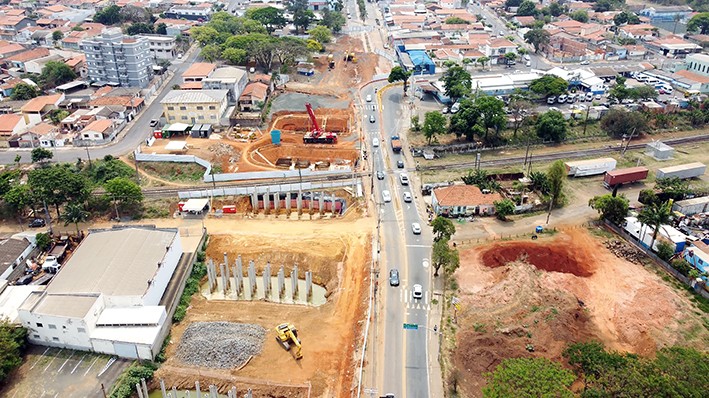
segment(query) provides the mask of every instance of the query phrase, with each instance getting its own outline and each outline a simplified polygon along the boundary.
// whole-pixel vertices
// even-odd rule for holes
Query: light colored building
[[[216,68],[216,64],[210,63],[193,63],[182,75],[183,83],[194,82],[199,82],[210,77]]]
[[[9,145],[9,141],[12,136],[24,130],[27,126],[25,119],[21,114],[0,114],[0,147],[7,148]]]
[[[703,54],[691,54],[686,57],[684,66],[686,70],[690,71],[703,76],[709,76],[709,55]]]
[[[693,12],[691,8],[685,5],[673,6],[666,6],[652,5],[654,6],[643,9],[638,12],[638,15],[648,17],[653,22],[674,22],[676,18],[681,21],[686,20]]]
[[[172,90],[165,96],[161,102],[163,106],[163,111],[168,123],[207,124],[218,125],[227,108],[228,104],[228,90]]]
[[[152,66],[149,41],[145,38],[139,37],[125,37],[119,29],[113,28],[104,30],[100,36],[82,40],[80,44],[81,49],[85,55],[88,71],[88,79],[95,83],[144,88],[148,86],[152,75]]]
[[[100,119],[92,122],[85,127],[80,133],[81,140],[102,141],[115,138],[116,133],[117,133],[114,121],[110,119]]]
[[[35,248],[35,240],[30,240],[26,235],[18,235],[8,239],[0,240],[0,280],[6,280],[10,274],[18,265],[23,264],[25,260],[29,258],[30,255]]]
[[[499,201],[503,199],[501,195],[497,193],[483,193],[478,187],[471,185],[455,185],[446,187],[437,188],[432,191],[431,197],[433,210],[438,215],[450,217],[476,215],[492,215],[495,211],[494,202]]]
[[[33,292],[22,304],[18,311],[21,324],[28,329],[28,338],[31,343],[42,345],[103,353],[120,357],[152,360],[159,351],[169,326],[165,304],[161,300],[172,277],[183,253],[179,235],[176,230],[129,227],[124,229],[92,231],[81,243],[45,291]]]
[[[156,60],[173,60],[177,56],[176,43],[176,37],[172,36],[158,35],[140,35],[139,37],[147,39],[149,43],[149,47],[152,58]]]
[[[505,64],[506,62],[505,54],[510,53],[517,53],[517,45],[510,41],[504,38],[499,38],[495,39],[492,39],[479,47],[479,50],[489,58],[491,64]]]
[[[65,98],[65,94],[54,94],[52,95],[48,95],[36,97],[30,100],[21,107],[21,111],[27,126],[32,126],[40,123],[45,115],[52,110],[57,109],[59,105]]]
[[[237,67],[228,66],[219,68],[213,71],[210,76],[202,80],[202,85],[204,89],[220,89],[229,90],[229,98],[230,102],[236,101],[244,90],[249,80],[245,70]]]

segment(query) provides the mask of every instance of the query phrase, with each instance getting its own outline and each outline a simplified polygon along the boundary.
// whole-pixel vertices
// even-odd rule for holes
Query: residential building
[[[651,40],[654,36],[657,28],[650,24],[640,23],[642,24],[630,25],[625,25],[618,28],[619,36],[623,38],[627,38],[639,40]]]
[[[167,18],[176,19],[184,19],[194,21],[207,21],[211,18],[212,12],[211,3],[204,3],[194,6],[187,5],[173,6],[164,14]]]
[[[203,88],[206,89],[216,90],[221,89],[229,90],[229,102],[236,102],[245,88],[249,80],[246,70],[231,66],[219,68],[213,71],[210,76],[201,81]]]
[[[34,344],[102,353],[119,357],[152,360],[159,351],[170,324],[165,307],[173,304],[161,301],[183,254],[180,237],[176,230],[133,227],[120,229],[91,231],[84,239],[44,291],[34,292],[23,302],[18,311],[19,319],[23,327],[28,328],[28,340]]]
[[[511,53],[517,53],[517,46],[512,42],[504,38],[498,38],[487,41],[484,45],[480,46],[479,50],[489,58],[491,64],[505,64],[507,61],[504,54]]]
[[[239,98],[239,109],[244,112],[249,112],[260,111],[263,107],[267,99],[270,92],[267,84],[258,81],[248,83]]]
[[[141,37],[125,37],[118,28],[105,29],[100,36],[83,40],[80,44],[80,48],[85,53],[88,70],[88,79],[95,83],[112,85],[144,88],[148,86],[152,75],[152,65],[148,40]]]
[[[0,18],[0,31],[4,31],[3,35],[7,35],[12,36],[17,34],[21,30],[27,27],[31,26],[35,26],[35,22],[23,15],[5,15]]]
[[[9,147],[9,141],[12,136],[19,133],[24,130],[27,126],[25,119],[22,115],[13,113],[7,114],[0,114],[0,147],[5,148]]]
[[[666,57],[678,59],[680,58],[684,58],[689,54],[701,52],[702,47],[697,44],[687,41],[677,36],[668,36],[670,37],[659,38],[655,40],[646,42],[646,46],[650,49],[658,52]]]
[[[210,77],[216,68],[216,64],[210,63],[193,63],[182,75],[183,81],[184,83],[191,82],[200,82],[206,78]]]
[[[47,48],[41,47],[17,53],[11,56],[0,61],[8,66],[13,71],[17,73],[28,73],[25,67],[25,63],[38,59],[46,57],[50,55],[50,50]]]
[[[691,54],[686,57],[684,66],[686,70],[690,71],[703,76],[709,76],[709,55],[703,54]]]
[[[685,91],[696,91],[703,94],[709,93],[709,76],[700,74],[687,70],[680,70],[671,75],[673,79],[672,84],[676,87],[683,89]]]
[[[159,18],[155,23],[156,26],[162,23],[166,24],[166,34],[169,36],[176,36],[182,34],[186,34],[191,27],[195,25],[195,22],[184,19],[163,18]]]
[[[577,36],[562,31],[558,31],[551,35],[548,43],[543,47],[543,51],[550,60],[557,61],[575,61],[580,60],[586,56],[587,50],[587,45],[584,43],[577,40]]]
[[[432,191],[431,197],[433,210],[438,215],[450,217],[477,215],[490,215],[494,214],[494,202],[503,199],[501,195],[497,193],[483,193],[477,186],[469,185],[453,185],[447,187],[437,188]]]
[[[224,114],[228,106],[228,90],[172,90],[165,96],[161,102],[164,114],[168,123],[209,124],[219,124],[221,118]]]
[[[82,140],[91,141],[105,141],[114,139],[117,133],[116,127],[114,121],[111,119],[99,119],[101,120],[96,120],[90,123],[81,131],[79,136]]]
[[[152,58],[156,60],[171,60],[175,59],[177,55],[176,44],[176,37],[172,36],[158,35],[141,35],[140,37],[147,39],[149,43],[149,47]]]
[[[0,280],[7,280],[9,275],[18,265],[23,264],[25,260],[29,258],[31,253],[35,248],[34,240],[30,241],[26,236],[14,236],[8,239],[0,240]]]
[[[661,6],[653,5],[653,6],[643,9],[638,12],[638,16],[644,16],[649,18],[651,22],[674,22],[675,20],[684,21],[693,13],[691,7],[685,5],[673,6]]]
[[[65,94],[55,94],[51,95],[48,95],[36,97],[30,100],[21,107],[21,111],[24,119],[27,126],[32,126],[40,123],[46,114],[53,109],[58,109],[59,105],[65,98]]]

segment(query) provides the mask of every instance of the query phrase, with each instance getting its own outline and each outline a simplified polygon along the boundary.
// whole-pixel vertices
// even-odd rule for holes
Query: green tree
[[[332,33],[330,29],[325,26],[319,25],[312,28],[307,32],[311,39],[315,40],[319,43],[323,45],[332,42]]]
[[[440,268],[442,267],[446,275],[452,275],[459,266],[460,264],[459,254],[457,250],[450,247],[448,239],[443,239],[434,242],[432,249],[432,264],[434,268],[434,277],[438,277]]]
[[[515,61],[517,58],[517,54],[513,52],[509,52],[505,54],[505,58],[508,63],[512,62],[510,61]]]
[[[459,108],[458,112],[452,115],[449,126],[449,131],[458,137],[465,136],[470,141],[474,140],[474,136],[477,132],[481,137],[484,133],[484,132],[478,123],[480,118],[480,115],[473,101],[467,98],[464,98],[458,102]]]
[[[330,28],[333,33],[340,33],[343,26],[347,23],[345,18],[340,11],[335,10],[331,10],[326,6],[321,13],[323,17],[319,23],[324,26]]]
[[[154,33],[154,28],[152,24],[141,22],[136,22],[129,25],[125,28],[125,32],[129,35],[149,34]]]
[[[582,378],[584,382],[584,386],[588,386],[588,380],[594,380],[600,377],[603,373],[609,369],[625,365],[627,359],[622,355],[614,352],[610,352],[605,351],[603,344],[593,341],[588,342],[582,342],[570,344],[562,353],[569,363]]]
[[[635,14],[631,12],[627,11],[623,11],[613,17],[614,25],[619,26],[626,24],[639,24],[640,22],[639,17]]]
[[[31,158],[33,163],[43,163],[53,158],[53,152],[44,148],[39,147],[41,148],[34,148],[31,153]]]
[[[63,39],[64,35],[62,31],[58,30],[57,30],[52,33],[52,38],[54,42],[57,42]]]
[[[120,8],[116,5],[110,5],[95,13],[93,20],[98,23],[105,25],[112,25],[117,24],[121,22],[120,13]]]
[[[299,9],[294,14],[293,19],[293,23],[296,28],[296,31],[300,31],[305,32],[311,23],[315,20],[315,16],[313,12],[309,10],[305,10]]]
[[[523,0],[506,0],[505,5],[506,8],[518,7],[521,5],[522,1]]]
[[[167,35],[167,26],[165,23],[161,23],[157,25],[155,29],[155,33],[161,35]]]
[[[617,225],[622,225],[629,210],[629,202],[627,198],[623,196],[614,196],[611,194],[604,194],[606,195],[595,196],[589,200],[589,206],[598,211],[602,219],[606,219]]]
[[[597,0],[593,8],[595,12],[603,12],[610,11],[615,9],[615,6],[611,0]]]
[[[654,87],[643,85],[641,86],[635,87],[628,90],[629,97],[635,100],[642,100],[653,99],[653,100],[657,98],[658,94]]]
[[[421,127],[419,115],[415,115],[411,116],[411,130],[415,132],[417,132],[421,131]]]
[[[20,326],[11,323],[5,318],[0,321],[0,383],[4,383],[15,368],[19,367],[22,362],[24,352],[26,345],[27,330]]]
[[[4,202],[10,208],[11,212],[19,217],[23,214],[26,208],[32,204],[32,198],[30,188],[27,184],[17,184],[10,187],[8,191],[4,193],[3,198]]]
[[[43,68],[41,73],[40,78],[46,88],[53,88],[57,86],[71,81],[75,79],[77,75],[69,66],[62,62],[54,61],[48,61]]]
[[[218,31],[212,26],[207,25],[205,26],[199,26],[191,28],[191,37],[203,47],[204,47],[210,44],[220,44],[219,40],[220,35]]]
[[[403,90],[405,94],[407,92],[408,84],[408,80],[411,76],[411,72],[406,70],[400,66],[396,66],[392,68],[388,77],[388,83],[394,83],[398,81],[403,81]]]
[[[516,207],[513,201],[506,198],[499,201],[496,201],[493,203],[495,207],[495,211],[497,218],[503,221],[507,220],[507,216],[514,214],[515,208]]]
[[[465,25],[470,24],[470,22],[466,20],[459,17],[454,16],[446,18],[444,22],[444,23],[448,24],[452,24]]]
[[[554,17],[558,17],[564,13],[565,12],[564,7],[563,7],[557,2],[551,2],[548,7],[549,14]]]
[[[102,185],[109,180],[119,177],[132,178],[137,174],[134,169],[122,161],[109,155],[107,155],[101,162],[94,162],[93,167],[84,169],[83,171],[92,183],[98,185]]]
[[[496,138],[507,123],[507,118],[505,110],[505,105],[503,101],[495,97],[484,95],[480,95],[474,99],[474,106],[477,112],[480,115],[479,120],[480,125],[484,130],[483,140],[487,143],[491,142],[489,141],[488,132],[492,129]]]
[[[564,200],[563,188],[567,173],[563,161],[557,159],[551,166],[547,173],[547,179],[549,182],[549,194],[550,198],[547,218],[546,223],[548,224],[553,207],[557,207],[561,206]]]
[[[122,207],[134,206],[140,204],[143,199],[143,195],[139,186],[134,182],[127,178],[117,177],[106,182],[104,186],[107,198],[113,201],[117,208]]]
[[[436,140],[436,136],[441,135],[445,133],[447,129],[447,120],[440,112],[436,111],[426,112],[424,122],[422,128],[423,133],[426,138],[429,145],[430,145],[432,141]]]
[[[568,125],[562,113],[558,111],[548,111],[539,116],[536,125],[536,132],[537,136],[545,140],[550,140],[557,143],[562,142],[566,137]]]
[[[471,82],[472,82],[470,74],[463,68],[459,66],[453,66],[444,73],[441,79],[444,83],[445,87],[445,94],[454,101],[467,95],[470,94],[471,88]]]
[[[652,250],[659,231],[662,226],[670,222],[672,215],[672,206],[669,201],[657,204],[657,203],[644,207],[640,212],[637,218],[644,225],[643,229],[644,230],[646,226],[653,227],[653,233],[651,242],[649,246],[651,250]],[[645,232],[643,231],[643,239]]]
[[[65,208],[64,214],[62,216],[62,220],[64,221],[64,225],[66,226],[72,223],[76,226],[77,235],[81,234],[78,225],[78,224],[87,220],[89,216],[88,212],[84,210],[84,205],[77,203],[69,203]]]
[[[534,80],[530,83],[529,87],[532,92],[545,96],[557,96],[565,93],[568,89],[568,83],[565,79],[552,75],[546,75],[542,77]]]
[[[200,55],[205,61],[212,62],[216,61],[221,56],[222,52],[220,46],[216,44],[208,44],[201,49]]]
[[[274,7],[270,7],[254,8],[248,9],[246,13],[246,17],[257,21],[265,26],[269,34],[273,33],[277,29],[283,28],[287,23],[282,11]]]
[[[221,58],[225,60],[232,65],[236,65],[241,64],[246,61],[247,57],[247,53],[245,50],[233,48],[226,48],[221,54]]]
[[[548,194],[550,189],[550,184],[547,176],[545,173],[538,171],[534,171],[529,174],[529,178],[531,182],[530,188],[535,191],[539,192],[543,194]]]
[[[512,95],[508,103],[507,108],[511,113],[510,117],[511,115],[513,122],[513,136],[516,137],[519,129],[524,122],[531,113],[534,108],[533,104],[528,100],[524,97],[516,95]]]
[[[671,257],[675,254],[675,250],[673,245],[665,241],[660,241],[657,245],[657,254],[661,259],[665,261],[669,261]]]
[[[40,93],[40,91],[37,87],[24,82],[20,82],[12,89],[11,100],[24,101],[37,97]]]
[[[542,28],[535,28],[528,31],[524,34],[524,39],[527,43],[532,45],[535,49],[535,53],[538,53],[541,48],[545,45],[549,43],[550,39],[550,33]]]
[[[607,114],[602,117],[600,127],[603,130],[613,137],[618,138],[628,134],[640,135],[648,131],[649,127],[647,119],[643,113],[635,111],[629,112],[623,109],[613,108]]]
[[[588,13],[584,10],[578,10],[574,12],[573,12],[569,15],[572,19],[582,23],[584,23],[588,22],[589,18]]]
[[[692,32],[699,31],[700,34],[709,34],[709,12],[703,12],[695,15],[691,18],[687,24],[687,31]]]
[[[482,69],[484,69],[486,62],[487,64],[490,60],[490,58],[486,56],[482,56],[477,58],[476,62],[480,64]]]
[[[67,202],[80,203],[84,203],[88,197],[90,193],[88,182],[84,175],[76,172],[77,171],[67,164],[40,168],[30,171],[28,178],[28,184],[31,189],[33,198],[36,198],[40,202],[55,206],[58,218],[61,218],[60,210],[60,206]]]
[[[517,10],[517,11],[516,15],[521,16],[532,16],[536,14],[537,12],[535,3],[529,0],[524,0],[520,5]]]
[[[554,397],[558,398],[567,397],[571,398],[574,396],[570,388],[575,379],[573,373],[563,368],[560,364],[541,357],[535,358],[511,358],[503,360],[501,364],[497,366],[494,372],[485,374],[488,381],[487,386],[483,388],[483,398],[530,397]]]
[[[441,216],[436,216],[431,223],[432,229],[434,236],[434,241],[447,241],[455,234],[456,230],[454,223],[449,219],[445,217]]]
[[[45,251],[49,249],[52,243],[52,239],[50,235],[47,233],[38,233],[35,238],[36,240],[36,245],[40,250]]]
[[[53,122],[51,123],[58,124],[64,119],[71,114],[67,110],[63,109],[52,109],[48,114],[48,118]]]

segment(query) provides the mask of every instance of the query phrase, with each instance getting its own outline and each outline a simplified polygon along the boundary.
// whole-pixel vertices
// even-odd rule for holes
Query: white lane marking
[[[51,348],[52,347],[47,347],[44,352],[40,355],[36,361],[30,368],[31,369],[33,369],[40,361],[46,354]]]
[[[69,357],[68,357],[57,371],[57,373],[61,372],[64,367],[73,356],[74,352],[75,351],[72,351]]]
[[[433,246],[429,245],[406,245],[406,247],[423,248],[430,248]]]
[[[73,375],[79,366],[83,361],[86,356],[86,354],[84,354],[80,360],[75,366],[71,372]]]
[[[425,293],[425,303],[428,304],[429,298],[429,293],[427,290]]]

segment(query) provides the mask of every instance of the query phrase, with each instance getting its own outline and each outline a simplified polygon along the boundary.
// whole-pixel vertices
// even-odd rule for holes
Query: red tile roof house
[[[503,199],[501,195],[497,193],[493,193],[483,194],[478,187],[471,185],[454,185],[452,186],[434,189],[432,193],[432,206],[435,213],[442,216],[452,217],[472,215],[492,215],[495,213],[494,202]]]
[[[21,107],[21,111],[28,126],[32,126],[40,123],[45,115],[53,109],[58,109],[58,106],[65,98],[64,94],[55,94],[51,95],[39,96],[28,101],[25,105]]]
[[[118,132],[114,124],[114,121],[110,119],[101,119],[94,121],[88,125],[80,132],[79,136],[81,140],[92,141],[99,141],[112,140]]]
[[[5,148],[9,147],[9,139],[15,134],[19,133],[26,128],[25,121],[21,114],[0,114],[0,147]]]

